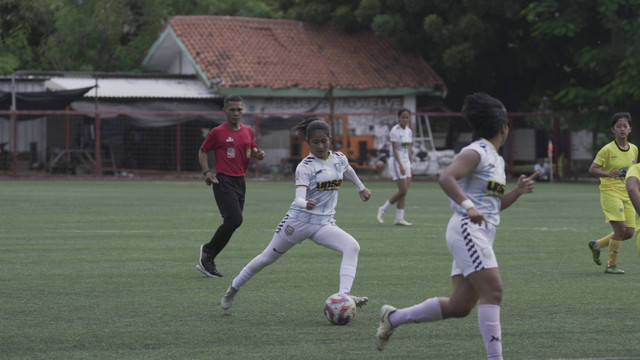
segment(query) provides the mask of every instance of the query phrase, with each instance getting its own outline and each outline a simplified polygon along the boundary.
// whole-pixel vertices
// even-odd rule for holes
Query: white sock
[[[355,274],[356,270],[354,266],[342,265],[340,271],[340,277],[339,275],[340,280],[339,289],[340,287],[339,293],[345,293],[349,294],[351,290],[355,278]]]
[[[478,324],[480,329],[487,353],[487,358],[490,360],[503,360],[502,351],[501,326],[500,321],[500,305],[483,304],[478,306]]]
[[[388,200],[383,204],[382,209],[385,212],[389,211],[388,210],[392,205]]]
[[[396,212],[396,220],[399,220],[404,219],[404,209],[397,209]]]
[[[409,323],[431,322],[443,319],[441,307],[437,297],[427,299],[423,302],[404,309],[399,309],[391,314],[389,317],[389,321],[394,327],[397,326]]]
[[[232,282],[231,286],[237,290],[238,290],[248,281],[253,277],[256,275],[245,267]]]

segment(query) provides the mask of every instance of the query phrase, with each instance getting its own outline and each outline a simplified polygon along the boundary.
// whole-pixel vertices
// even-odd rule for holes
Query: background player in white
[[[242,286],[264,268],[277,260],[291,248],[308,238],[320,245],[342,253],[342,259],[339,275],[339,292],[350,296],[359,308],[365,304],[369,298],[349,295],[355,278],[360,246],[353,237],[336,225],[334,218],[338,197],[338,192],[343,180],[343,176],[355,184],[363,201],[367,202],[371,194],[370,190],[363,185],[343,153],[330,151],[331,137],[329,126],[323,119],[312,117],[304,120],[295,127],[305,135],[305,140],[309,143],[311,153],[299,163],[296,169],[296,189],[295,198],[286,215],[276,229],[271,241],[264,251],[248,263],[233,281],[221,300],[221,307],[226,310],[232,306],[236,294]]]
[[[411,171],[412,143],[413,135],[410,127],[411,121],[411,111],[405,108],[399,110],[397,114],[398,122],[391,130],[389,134],[392,147],[392,156],[389,160],[389,171],[394,181],[396,182],[398,189],[378,210],[377,219],[380,223],[384,223],[384,215],[393,204],[396,204],[396,216],[395,225],[409,226],[413,225],[404,219],[405,200],[409,187],[411,179]]]
[[[516,188],[504,194],[506,178],[503,159],[497,151],[505,142],[509,132],[507,112],[500,101],[484,93],[476,93],[465,98],[463,114],[474,130],[475,141],[463,149],[452,163],[439,178],[439,184],[450,199],[453,214],[446,229],[446,242],[453,259],[451,276],[452,290],[450,297],[433,297],[419,304],[399,310],[386,304],[381,309],[380,323],[375,337],[378,350],[383,350],[395,328],[402,324],[427,322],[467,316],[479,301],[478,312],[478,322],[485,346],[488,359],[502,359],[500,308],[503,290],[502,282],[493,248],[496,230],[500,220],[500,211],[512,205],[521,194],[533,192],[535,173],[529,177],[521,176],[518,180]]]

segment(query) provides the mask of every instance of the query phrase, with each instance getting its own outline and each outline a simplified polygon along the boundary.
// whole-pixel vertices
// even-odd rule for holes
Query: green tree
[[[39,69],[44,65],[39,45],[42,39],[51,29],[53,24],[48,20],[52,17],[45,5],[45,0],[0,0],[0,74],[9,74],[19,69]]]
[[[614,112],[627,111],[637,114],[640,110],[640,76],[639,72],[640,42],[637,33],[640,28],[640,0],[615,0],[567,1],[543,0],[530,4],[521,14],[531,23],[532,37],[545,53],[555,53],[557,83],[546,91],[554,109],[563,111],[578,124],[595,131],[608,129],[608,120]]]

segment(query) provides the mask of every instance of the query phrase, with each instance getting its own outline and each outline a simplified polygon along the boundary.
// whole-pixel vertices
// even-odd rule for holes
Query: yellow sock
[[[608,264],[609,266],[613,266],[617,265],[617,261],[620,249],[622,242],[622,240],[617,240],[611,239],[610,243],[609,244],[609,251]]]
[[[609,246],[610,241],[614,233],[613,232],[598,240],[597,239],[597,243],[600,249],[604,248],[608,246]]]

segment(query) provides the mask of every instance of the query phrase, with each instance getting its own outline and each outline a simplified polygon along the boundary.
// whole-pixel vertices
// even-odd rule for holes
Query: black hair
[[[623,118],[627,120],[628,125],[631,125],[632,121],[632,119],[630,113],[626,112],[619,112],[615,114],[614,114],[611,120],[610,124],[611,126],[609,127],[613,128],[618,121],[619,119]]]
[[[229,102],[243,102],[243,98],[238,95],[229,95],[225,97],[223,101],[223,107],[226,108]]]
[[[402,113],[407,112],[408,112],[410,116],[411,114],[411,110],[410,110],[406,108],[400,108],[397,112],[397,117],[400,117]]]
[[[331,137],[331,132],[329,126],[323,118],[317,117],[307,117],[295,126],[294,129],[304,134],[306,140],[308,140],[311,134],[316,131],[320,130],[326,132],[327,136]]]
[[[464,103],[462,110],[464,117],[473,129],[473,139],[481,138],[490,139],[499,133],[502,127],[509,124],[509,118],[506,109],[501,101],[483,92],[480,92],[465,96]]]

